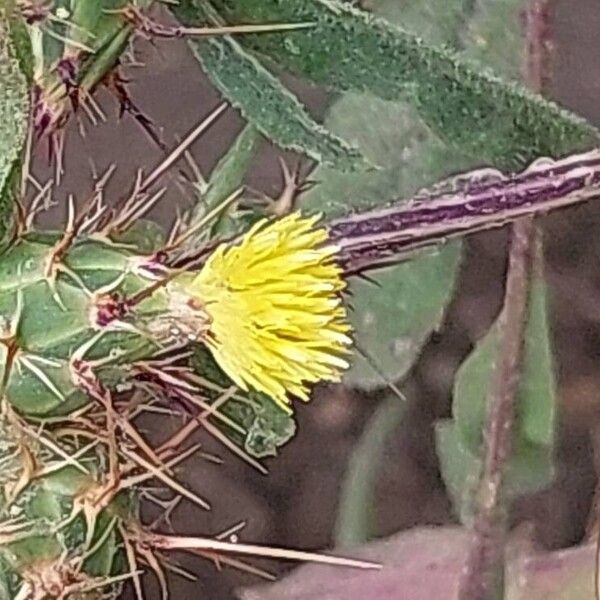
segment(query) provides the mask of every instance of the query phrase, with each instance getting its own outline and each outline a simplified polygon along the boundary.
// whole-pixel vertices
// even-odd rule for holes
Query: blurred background
[[[342,387],[321,387],[310,406],[297,405],[298,433],[276,459],[268,461],[269,476],[260,475],[203,434],[204,449],[223,458],[222,466],[199,458],[187,462],[184,478],[194,490],[211,501],[214,510],[202,514],[182,504],[172,516],[174,527],[191,533],[215,535],[244,520],[246,528],[239,534],[243,540],[311,550],[331,546],[341,483],[352,452],[364,428],[385,393],[360,394]],[[535,524],[538,541],[546,548],[560,548],[579,542],[585,533],[596,481],[595,448],[600,442],[600,206],[594,203],[543,218],[553,335],[560,394],[558,469],[555,483],[549,489],[518,501],[513,520]],[[382,536],[421,524],[457,523],[440,477],[434,444],[434,422],[450,415],[452,378],[458,366],[489,327],[500,306],[505,265],[506,231],[474,235],[467,240],[455,295],[441,327],[429,339],[418,362],[401,386],[408,402],[401,422],[385,446],[385,458],[377,473],[375,534]],[[134,102],[150,118],[166,145],[170,147],[218,104],[219,96],[202,75],[183,40],[137,42],[137,60],[151,68],[128,67],[125,72]],[[118,197],[132,182],[137,168],[149,167],[159,161],[163,153],[128,114],[119,120],[115,100],[102,90],[97,97],[109,120],[100,127],[87,126],[84,137],[71,121],[65,162],[67,174],[58,193],[58,199],[71,193],[83,198],[91,187],[91,173],[104,171],[113,161],[119,165],[108,189],[108,197]],[[600,127],[600,4],[595,0],[557,0],[555,22],[555,73],[550,95],[557,101]],[[199,576],[198,582],[173,581],[172,598],[231,599],[235,588],[257,580],[229,569],[219,572],[213,564],[183,556],[180,563]],[[202,172],[208,173],[241,128],[242,121],[230,110],[191,150]],[[278,154],[265,143],[250,171],[249,186],[276,197],[282,185]],[[166,227],[192,201],[171,180],[167,194],[151,215]],[[331,99],[317,89],[292,80],[291,84],[315,114],[323,116]],[[48,171],[47,158],[40,147],[35,172],[42,180]],[[51,224],[63,219],[63,205],[44,216]],[[269,564],[270,570],[280,574],[290,567],[284,564]]]

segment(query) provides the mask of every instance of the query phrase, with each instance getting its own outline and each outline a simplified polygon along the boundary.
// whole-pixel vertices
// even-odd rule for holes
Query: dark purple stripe
[[[348,272],[352,272],[372,268],[422,246],[442,242],[449,237],[501,226],[522,216],[545,213],[551,210],[584,201],[600,194],[600,152],[595,151],[581,155],[576,155],[548,164],[535,164],[522,173],[502,178],[498,176],[490,180],[487,172],[477,171],[459,176],[444,189],[421,193],[413,199],[337,220],[329,226],[330,238],[342,247],[340,260]]]

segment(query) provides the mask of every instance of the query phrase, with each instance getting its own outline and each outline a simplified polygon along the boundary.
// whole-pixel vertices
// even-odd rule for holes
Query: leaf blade
[[[279,36],[246,36],[243,41],[244,45],[262,53],[288,69],[337,91],[367,92],[386,100],[410,100],[429,128],[450,144],[473,157],[502,169],[520,168],[538,156],[563,154],[594,143],[598,136],[597,130],[583,120],[517,85],[505,82],[489,72],[479,72],[472,63],[461,59],[448,50],[428,45],[414,34],[338,0],[300,0],[283,4],[275,0],[220,0],[214,3],[229,22],[285,22],[310,21],[315,27]],[[183,5],[188,7],[193,0],[184,0]]]
[[[332,134],[310,116],[302,104],[257,58],[247,51],[232,36],[221,36],[203,40],[190,40],[189,44],[195,56],[211,80],[221,92],[241,113],[243,117],[264,135],[282,148],[299,152],[317,161],[341,170],[351,171],[368,166],[359,152],[340,138]],[[213,12],[206,6],[194,1],[192,11],[201,21],[211,16]],[[185,8],[175,8],[175,14],[188,14]]]
[[[0,8],[0,164],[0,238],[6,234],[7,226],[12,213],[15,188],[19,178],[19,158],[26,138],[29,107],[29,98],[27,80],[21,69],[11,34],[12,27],[7,15],[8,7]]]
[[[547,289],[539,275],[532,281],[524,340],[523,365],[517,395],[513,448],[503,492],[508,499],[543,489],[553,480],[555,473],[553,459],[556,423],[556,407],[557,403],[555,373],[552,357],[547,305]],[[456,376],[453,394],[453,420],[439,423],[436,432],[436,445],[442,468],[442,475],[450,492],[457,513],[464,523],[471,519],[478,475],[481,468],[481,451],[489,388],[499,345],[499,329],[497,321],[462,364]]]

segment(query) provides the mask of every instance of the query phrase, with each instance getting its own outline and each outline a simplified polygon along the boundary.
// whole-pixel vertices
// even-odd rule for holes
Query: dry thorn
[[[164,473],[163,473],[161,469],[156,467],[138,455],[126,449],[122,449],[122,453],[129,459],[134,462],[140,467],[144,469],[166,485],[174,491],[180,494],[198,506],[206,510],[210,510],[210,504],[206,501],[187,489],[182,485]]]
[[[250,544],[231,543],[212,538],[183,536],[169,536],[158,534],[142,532],[136,532],[144,543],[159,550],[172,551],[189,551],[196,550],[220,553],[240,554],[282,560],[290,560],[304,562],[310,562],[335,566],[369,570],[380,570],[383,565],[373,562],[335,556],[312,552]]]
[[[149,38],[153,37],[164,38],[179,38],[188,36],[199,37],[208,37],[241,34],[267,33],[298,30],[315,26],[307,22],[297,23],[256,25],[258,24],[226,26],[204,27],[166,26],[145,15],[140,9],[132,4],[124,8],[113,10],[106,10],[107,13],[120,14],[134,27],[137,32]]]
[[[141,582],[139,575],[140,572],[138,568],[136,557],[136,553],[132,543],[131,542],[127,531],[123,525],[119,524],[118,526],[120,531],[121,537],[123,541],[130,570],[131,573],[137,573],[139,574],[133,577],[133,584],[137,600],[144,600],[144,597]]]
[[[197,139],[204,132],[222,115],[229,105],[223,102],[195,127],[191,130],[185,138],[172,149],[166,157],[146,176],[139,171],[130,196],[125,201],[118,204],[113,211],[110,219],[100,224],[98,233],[109,238],[111,234],[124,232],[138,219],[142,217],[162,195],[163,192],[158,192],[159,195],[148,196],[147,192],[179,159]]]

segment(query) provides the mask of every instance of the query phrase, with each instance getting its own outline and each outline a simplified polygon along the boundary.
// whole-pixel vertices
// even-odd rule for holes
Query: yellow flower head
[[[261,220],[235,246],[221,245],[210,256],[200,272],[190,283],[189,291],[201,302],[211,321],[205,341],[219,365],[237,385],[246,391],[249,386],[270,396],[285,409],[289,410],[289,394],[305,401],[309,399],[308,385],[320,381],[339,381],[341,371],[349,366],[344,357],[349,351],[350,329],[340,295],[345,286],[339,266],[335,262],[337,247],[323,244],[327,241],[327,231],[314,227],[319,217],[303,218],[298,212],[276,221]]]

